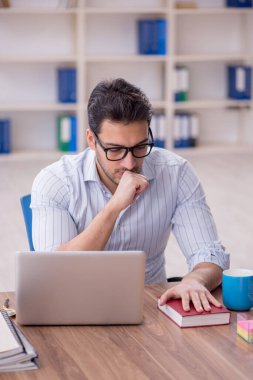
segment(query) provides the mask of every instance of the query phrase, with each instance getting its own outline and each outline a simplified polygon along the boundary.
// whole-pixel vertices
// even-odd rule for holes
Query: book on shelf
[[[68,115],[66,116],[59,116],[57,119],[57,134],[58,148],[60,151],[69,152],[75,152],[77,149],[77,119],[75,115]]]
[[[153,135],[154,139],[154,143],[156,147],[165,148],[166,130],[166,117],[164,113],[165,112],[154,112],[151,122],[151,128]]]
[[[230,99],[243,100],[250,100],[252,96],[251,97],[252,77],[252,67],[244,65],[229,65],[227,68],[228,96]]]
[[[10,119],[0,119],[0,154],[3,153],[10,153],[11,151],[11,124]]]
[[[38,355],[34,348],[25,336],[12,321],[5,310],[0,310],[0,372],[10,372],[24,370],[33,370],[38,368],[37,359]]]
[[[139,54],[144,54],[165,55],[166,53],[166,35],[167,23],[165,19],[146,19],[142,20],[138,20],[138,48]]]
[[[183,101],[187,101],[189,97],[189,69],[185,66],[181,66],[177,65],[175,69],[175,77],[174,75],[175,81],[175,100],[176,102]]]
[[[186,112],[176,112],[173,118],[173,128],[174,148],[182,148],[195,147],[198,145],[199,133],[199,118],[198,114],[194,113]]]
[[[62,103],[76,103],[77,99],[76,92],[77,92],[76,87],[76,68],[72,68],[68,67],[66,68],[58,68],[57,72],[58,86],[58,101]]]
[[[231,313],[227,308],[223,307],[219,308],[212,305],[210,311],[197,312],[192,304],[191,305],[190,311],[184,311],[182,305],[182,299],[170,299],[165,305],[161,306],[160,307],[158,299],[158,307],[160,311],[168,317],[180,327],[184,328],[187,327],[214,326],[212,325],[225,325],[230,323],[230,319]]]
[[[227,0],[226,3],[227,7],[231,7],[244,8],[249,8],[253,6],[253,4],[252,0]]]

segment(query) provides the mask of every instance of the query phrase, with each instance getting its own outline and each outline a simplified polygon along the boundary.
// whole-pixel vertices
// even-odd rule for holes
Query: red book
[[[230,323],[230,317],[231,313],[227,308],[223,307],[219,308],[212,305],[210,311],[197,312],[192,304],[190,311],[184,311],[182,307],[182,303],[181,299],[175,299],[167,301],[166,305],[160,306],[158,300],[158,308],[167,316],[179,326],[182,327],[197,327],[201,326],[222,325]]]

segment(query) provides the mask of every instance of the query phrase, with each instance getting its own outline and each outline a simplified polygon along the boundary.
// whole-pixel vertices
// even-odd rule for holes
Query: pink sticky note
[[[253,320],[238,320],[237,323],[237,334],[250,343],[253,343]]]

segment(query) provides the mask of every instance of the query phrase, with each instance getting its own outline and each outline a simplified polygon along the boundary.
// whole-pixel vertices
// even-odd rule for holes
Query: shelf
[[[68,63],[72,63],[77,61],[77,56],[49,56],[48,57],[44,56],[29,56],[7,56],[1,57],[0,55],[0,63],[55,63],[59,62]]]
[[[213,15],[211,14],[220,15],[228,15],[233,14],[231,15],[238,14],[251,14],[253,13],[253,9],[251,8],[225,8],[227,7],[221,8],[216,8],[212,7],[214,8],[203,8],[183,9],[175,9],[171,12],[177,15]]]
[[[105,8],[101,8],[97,7],[95,8],[87,8],[83,10],[84,13],[89,14],[138,14],[136,13],[145,14],[155,14],[159,13],[160,14],[164,14],[168,13],[168,9],[160,7],[150,8],[142,9],[144,8],[133,8],[135,7],[130,8],[126,7],[118,8],[110,8],[112,7]]]
[[[107,55],[95,56],[97,55],[90,56],[88,56],[83,60],[89,63],[90,62],[98,63],[101,62],[165,62],[168,58],[167,59],[165,55],[141,55],[138,54],[134,55],[117,55],[110,55],[112,56]]]
[[[245,152],[249,152],[253,153],[253,146],[248,144],[236,144],[230,143],[228,144],[202,144],[201,146],[186,148],[176,148],[170,149],[174,152],[185,158],[200,155],[200,156],[219,153],[219,154],[238,153]]]
[[[155,101],[156,100],[152,101],[152,100],[150,101],[152,105],[153,110],[154,109],[166,109],[167,105],[167,102],[165,101],[157,101],[159,100]]]
[[[225,61],[231,62],[232,61],[242,61],[248,59],[250,59],[249,55],[241,53],[236,54],[232,53],[222,54],[216,53],[218,54],[202,54],[182,55],[175,55],[174,60],[177,63],[203,62],[208,61],[208,62]]]
[[[25,8],[12,8],[0,9],[0,15],[2,14],[6,15],[7,14],[26,14],[24,15],[31,14],[29,15],[38,14],[56,15],[65,14],[105,14],[103,15],[110,14],[164,14],[168,13],[168,9],[160,7],[150,8],[142,9],[144,8],[109,8],[111,7],[105,8],[100,7],[92,8],[85,8],[87,9],[81,8],[44,8],[46,9],[33,7],[29,8],[27,7]]]
[[[180,102],[174,102],[174,105],[171,107],[175,110],[203,109],[222,108],[240,108],[251,107],[253,106],[253,102],[249,100],[234,100],[226,99],[224,100],[199,100]]]
[[[36,14],[41,15],[45,14],[48,15],[56,15],[75,14],[81,11],[77,8],[45,8],[47,7],[43,8],[32,7],[28,8],[29,7],[21,8],[15,8],[9,7],[11,8],[0,9],[0,14],[7,15],[5,14],[14,15],[32,15]]]
[[[183,9],[172,9],[164,7],[152,7],[144,9],[143,8],[125,7],[112,8],[110,7],[105,8],[101,7],[73,8],[45,8],[33,7],[17,8],[11,7],[9,8],[0,9],[0,14],[7,15],[5,14],[14,15],[18,15],[23,14],[27,15],[42,14],[50,15],[81,14],[148,14],[161,14],[168,15],[172,14],[180,16],[181,15],[209,15],[214,14],[214,15],[245,14],[253,14],[253,9],[233,8],[205,8]]]
[[[207,62],[213,62],[220,61],[229,62],[244,61],[251,58],[246,54],[242,54],[208,54],[180,55],[176,55],[173,57],[162,55],[141,55],[137,54],[129,55],[95,55],[83,57],[81,61],[91,63],[116,62],[164,62],[172,60],[176,63]],[[49,57],[43,56],[34,57],[30,56],[7,56],[1,57],[0,55],[0,63],[68,63],[75,63],[79,60],[77,56],[53,56]]]
[[[166,109],[166,108],[168,104],[169,103],[164,100],[154,100],[150,99],[150,103],[151,103],[153,109]],[[86,101],[83,106],[83,109],[87,109],[88,104]]]
[[[1,103],[0,106],[0,111],[77,111],[77,110],[80,106],[76,103],[60,104],[62,103],[30,103],[26,104],[18,103]]]

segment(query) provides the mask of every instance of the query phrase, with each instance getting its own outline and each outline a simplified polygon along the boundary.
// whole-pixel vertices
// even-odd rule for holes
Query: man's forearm
[[[217,265],[212,263],[204,262],[196,265],[193,270],[189,273],[183,278],[182,282],[186,282],[197,281],[199,282],[206,287],[210,291],[217,287],[221,283],[222,275],[222,269]]]
[[[98,214],[96,216],[85,230],[68,242],[64,243],[57,247],[56,251],[90,251],[103,250],[105,247],[110,237],[114,227],[116,221],[119,214],[120,210],[116,208],[113,202],[109,202],[102,211]]]
[[[120,181],[114,194],[103,210],[97,214],[88,227],[81,233],[70,241],[60,245],[56,250],[82,251],[83,250],[104,250],[105,247],[112,233],[116,221],[121,211],[125,209],[134,202],[137,196],[147,189],[148,185],[148,181],[143,175],[126,170],[122,176]]]

